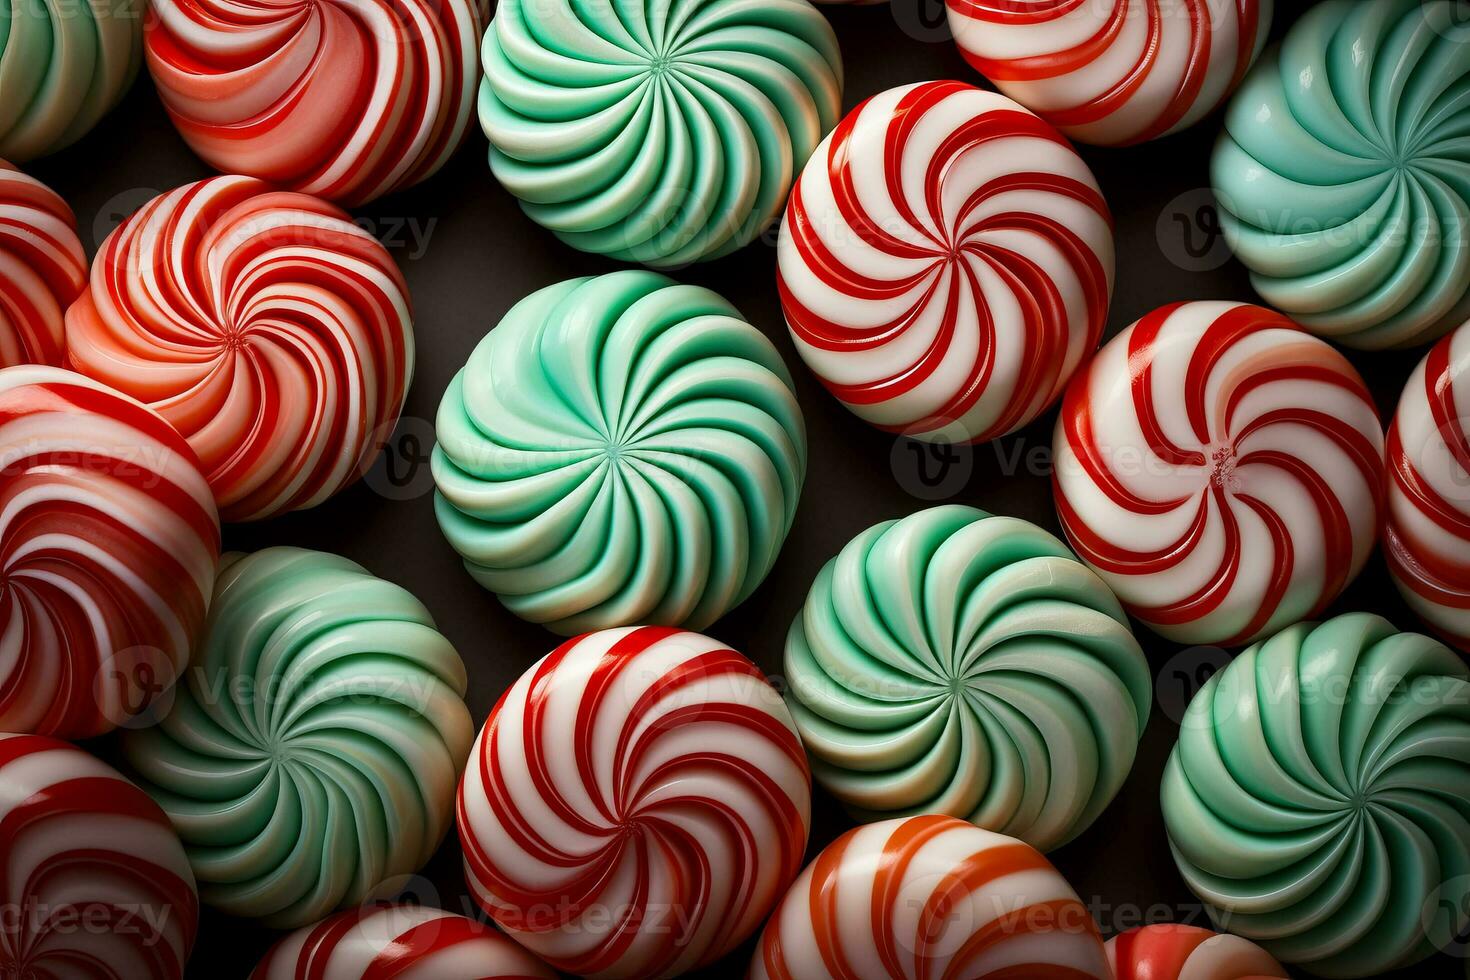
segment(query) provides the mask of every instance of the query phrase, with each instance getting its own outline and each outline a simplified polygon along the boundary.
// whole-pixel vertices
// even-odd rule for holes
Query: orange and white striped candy
[[[1106,947],[1113,980],[1268,980],[1272,978],[1286,978],[1290,975],[1276,960],[1254,943],[1237,936],[1215,933],[1207,929],[1177,924],[1160,924],[1130,930],[1109,941]]]

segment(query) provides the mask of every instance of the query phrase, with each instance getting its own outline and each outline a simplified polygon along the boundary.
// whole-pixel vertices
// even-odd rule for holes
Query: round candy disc
[[[1159,308],[1112,339],[1069,388],[1055,432],[1055,500],[1063,527],[1080,556],[1097,570],[1134,616],[1165,636],[1182,643],[1240,645],[1316,613],[1332,601],[1362,568],[1376,537],[1382,497],[1383,437],[1375,406],[1360,376],[1341,354],[1281,316],[1259,307],[1219,302],[1195,302]]]
[[[1470,319],[1470,140],[1470,102],[1463,93],[1470,80],[1470,33],[1463,3],[1439,0],[1329,0],[1310,10],[1294,25],[1283,43],[1249,74],[1226,114],[1226,130],[1213,155],[1211,174],[1227,242],[1251,272],[1261,298],[1316,333],[1352,347],[1379,349],[1425,343]]]
[[[0,369],[0,606],[0,731],[40,733],[74,739],[99,735],[136,716],[175,682],[202,630],[221,542],[214,502],[194,454],[180,436],[156,413],[96,382],[57,368],[26,365]]]
[[[1071,138],[1086,143],[1111,146],[1135,144],[1184,130],[1214,110],[1239,83],[1265,43],[1272,15],[1273,0],[981,0],[946,0],[950,27],[963,56],[1004,93],[1037,112]]]
[[[807,463],[804,425],[787,371],[773,344],[716,294],[650,273],[630,271],[565,282],[540,290],[516,305],[476,348],[465,368],[452,380],[439,409],[433,467],[439,524],[473,576],[518,615],[562,633],[640,623],[704,627],[747,598],[770,570],[793,519]]]
[[[1106,948],[1114,980],[1264,980],[1289,977],[1283,967],[1258,946],[1237,936],[1212,932],[1206,929],[1185,925],[1163,924],[1133,929],[1110,940]]]
[[[83,0],[77,3],[15,2],[6,4],[5,29],[0,32],[0,77],[4,83],[4,97],[0,101],[0,157],[22,162],[61,150],[87,134],[124,96],[141,66],[144,0]]]
[[[750,242],[778,217],[798,167],[840,114],[842,70],[837,41],[824,16],[805,0],[502,0],[484,40],[479,117],[491,144],[490,169],[533,219],[576,249],[668,268],[730,253]]]
[[[1255,940],[1274,956],[1323,977],[1367,977],[1411,965],[1470,925],[1470,671],[1454,652],[1426,636],[1398,632],[1377,616],[1351,613],[1319,624],[1298,624],[1249,649],[1208,681],[1190,704],[1164,777],[1161,802],[1174,855],[1185,880],[1218,921],[1239,935]]]
[[[476,49],[485,23],[483,0],[330,0],[299,4],[257,0],[153,0],[146,44],[147,63],[160,96],[184,139],[206,162],[221,172],[252,175],[280,186],[356,206],[418,182],[437,172],[460,144],[470,122],[477,71]]]
[[[454,789],[473,739],[473,724],[463,700],[466,682],[462,661],[421,604],[405,590],[336,555],[290,548],[272,548],[250,555],[228,555],[211,605],[209,629],[170,708],[156,727],[128,733],[122,745],[129,763],[175,824],[186,847],[205,902],[233,915],[258,918],[273,928],[294,928],[320,919],[339,907],[359,903],[386,881],[415,872],[434,854],[451,821]]]
[[[152,405],[184,434],[200,456],[226,521],[254,520],[315,506],[356,480],[369,466],[397,419],[412,371],[414,351],[407,287],[393,259],[379,243],[335,206],[301,194],[278,192],[249,177],[219,177],[184,186],[152,200],[107,237],[93,266],[89,288],[66,314],[70,364]]]
[[[1470,328],[1468,324],[1440,341],[1410,375],[1388,435],[1387,453],[1389,470],[1385,548],[1391,574],[1408,604],[1431,626],[1464,651],[1470,652]]]
[[[755,931],[800,869],[809,827],[810,783],[805,755],[782,700],[751,661],[702,635],[659,627],[606,630],[568,641],[530,670],[502,697],[482,731],[460,788],[458,822],[469,886],[480,904],[513,938],[564,972],[599,978],[673,977],[718,959]]]
[[[778,243],[779,286],[785,316],[799,354],[829,390],[861,418],[884,429],[934,441],[962,442],[992,439],[1027,424],[1057,399],[1077,365],[1095,348],[1105,322],[1113,278],[1112,220],[1088,166],[1053,128],[1007,98],[957,82],[930,82],[888,90],[864,102],[815,150],[793,191]]]
[[[196,935],[199,912],[194,880],[181,844],[159,806],[110,767],[71,745],[45,737],[0,733],[0,895],[7,912],[0,924],[0,977],[42,980],[85,977],[91,980],[180,980]]]
[[[278,942],[252,972],[249,980],[302,980],[309,977],[324,980],[470,980],[556,980],[553,972],[510,940],[479,922],[447,912],[416,906],[373,906],[343,912],[314,925],[306,926]]]
[[[943,815],[925,815],[871,824],[849,832],[825,849],[794,883],[764,931],[751,966],[750,980],[829,980],[938,977],[996,980],[1008,978],[1111,980],[1103,945],[1088,909],[1047,859],[1027,844]]]
[[[0,159],[0,367],[26,363],[61,365],[65,353],[64,312],[86,284],[88,261],[76,231],[75,216],[59,195]]]
[[[792,710],[819,783],[862,815],[948,813],[1049,851],[1083,832],[1114,797],[1130,769],[1152,702],[1151,672],[1117,601],[1104,583],[1051,535],[1030,523],[961,506],[943,506],[875,526],[856,537],[819,575],[787,639],[785,666]]]

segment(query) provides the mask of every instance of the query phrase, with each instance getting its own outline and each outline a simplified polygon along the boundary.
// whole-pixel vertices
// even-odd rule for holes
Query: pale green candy
[[[273,928],[294,928],[369,898],[377,887],[422,868],[434,852],[452,821],[455,789],[475,734],[465,701],[466,675],[460,658],[418,599],[343,557],[293,548],[272,548],[246,556],[226,555],[215,592],[206,637],[159,726],[125,734],[124,753],[141,784],[164,808],[186,846],[203,901],[234,915],[260,919]]]
[[[479,117],[491,144],[490,167],[531,218],[577,249],[668,268],[723,255],[749,243],[779,216],[798,168],[840,117],[842,70],[838,43],[824,16],[805,0],[502,0],[482,45],[485,78],[479,93]]]
[[[1025,521],[961,506],[942,506],[872,527],[857,537],[823,568],[788,636],[785,666],[793,715],[811,756],[815,779],[865,819],[932,812],[961,817],[1044,850],[1059,847],[1085,830],[1117,794],[1130,769],[1149,714],[1152,692],[1149,667],[1111,590],[1055,537]]]
[[[143,0],[0,0],[0,121],[0,157],[20,163],[61,149],[81,138],[122,98],[136,77],[142,58]]]
[[[773,344],[718,295],[650,272],[628,271],[548,286],[519,302],[481,342],[447,390],[439,409],[433,465],[438,523],[472,575],[517,615],[566,635],[632,624],[681,625],[700,630],[748,597],[767,575],[790,528],[806,470],[805,428],[789,374]]]
[[[1231,101],[1211,169],[1226,240],[1250,272],[1261,298],[1317,333],[1351,347],[1378,349],[1426,343],[1470,318],[1470,24],[1454,22],[1468,8],[1445,0],[1328,0],[1309,11],[1291,30],[1280,47],[1262,59]]]
[[[1162,784],[1163,811],[1175,858],[1185,879],[1222,928],[1257,941],[1279,959],[1326,977],[1365,977],[1411,965],[1465,928],[1470,899],[1470,671],[1449,648],[1423,635],[1399,632],[1378,616],[1350,613],[1319,624],[1298,624],[1247,650],[1201,689],[1187,711]]]

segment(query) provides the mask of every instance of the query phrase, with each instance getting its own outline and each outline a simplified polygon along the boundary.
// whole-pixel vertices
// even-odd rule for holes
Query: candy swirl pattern
[[[748,244],[778,218],[798,167],[841,115],[842,65],[837,40],[826,20],[807,0],[610,0],[595,4],[566,0],[501,0],[481,50],[485,77],[479,93],[479,118],[491,145],[490,166],[498,181],[520,201],[527,215],[575,249],[659,267],[673,267],[722,256]]]
[[[1079,555],[1101,575],[1135,617],[1172,641],[1239,646],[1315,614],[1333,600],[1362,568],[1375,542],[1383,498],[1384,438],[1373,402],[1358,372],[1337,351],[1272,311],[1243,304],[1196,302],[1159,308],[1112,339],[1068,389],[1056,430],[1054,496],[1063,528]]]
[[[376,906],[345,912],[301,929],[277,943],[253,971],[249,980],[396,980],[556,980],[552,971],[507,938],[470,918],[420,906]]]
[[[397,419],[412,374],[414,349],[409,300],[402,274],[387,251],[340,210],[313,197],[276,191],[249,177],[219,177],[187,185],[155,198],[108,236],[92,268],[89,287],[66,315],[70,365],[148,403],[183,433],[200,456],[226,522],[256,520],[318,505],[356,480],[369,466]]]
[[[1194,125],[1220,105],[1244,77],[1264,45],[1271,23],[1273,0],[1029,0],[946,0],[949,25],[964,58],[1005,94],[1032,109],[1075,141],[1104,146],[1132,145],[1175,133]]]
[[[76,232],[75,215],[57,193],[0,159],[0,368],[29,362],[59,366],[65,356],[64,312],[86,285],[88,260]]]
[[[785,662],[791,708],[820,784],[864,817],[941,812],[1022,840],[1044,851],[1060,846],[1087,828],[1123,785],[1147,720],[1152,698],[1151,671],[1112,592],[1053,536],[1027,522],[960,506],[943,506],[874,526],[857,537],[821,571],[787,639]]]
[[[0,861],[0,899],[8,911],[0,928],[0,976],[41,980],[82,977],[92,980],[181,980],[197,932],[199,912],[194,880],[180,842],[157,805],[109,766],[67,743],[40,736],[0,734]]]
[[[887,90],[863,103],[815,150],[793,191],[778,243],[778,289],[797,352],[834,396],[864,420],[886,430],[941,442],[984,441],[1023,427],[1054,402],[1081,361],[1095,349],[1106,319],[1114,271],[1111,215],[1086,164],[1053,128],[1007,98],[956,82],[930,82]]]
[[[432,464],[439,524],[472,575],[517,615],[563,634],[637,623],[704,627],[747,598],[768,573],[792,523],[807,463],[804,425],[789,376],[773,344],[716,294],[645,272],[628,271],[547,286],[516,305],[477,347],[441,401]]]
[[[142,61],[143,0],[86,0],[77,4],[54,0],[7,3],[4,32],[0,32],[0,77],[5,93],[0,102],[0,157],[22,163],[64,149],[88,133],[121,99],[133,83]]]
[[[1206,929],[1184,925],[1163,924],[1141,927],[1119,935],[1107,943],[1106,949],[1114,980],[1264,980],[1290,977],[1285,969],[1260,947],[1238,936],[1214,933]]]
[[[825,849],[793,885],[763,933],[750,969],[750,980],[914,980],[930,977],[962,977],[972,980],[1041,977],[1051,980],[1111,980],[1104,948],[1091,915],[1068,883],[1037,850],[1021,842],[939,814],[877,822],[849,832]]]
[[[1403,597],[1421,618],[1462,650],[1470,652],[1470,326],[1464,326],[1438,343],[1410,375],[1388,435],[1388,465],[1387,518],[1384,545],[1390,571]]]
[[[486,21],[485,0],[154,0],[146,40],[146,60],[158,92],[181,135],[202,159],[220,172],[256,176],[277,186],[356,206],[417,183],[436,173],[460,145],[469,126],[477,74],[476,48]]]
[[[212,495],[191,449],[162,418],[138,403],[79,375],[47,366],[26,365],[0,369],[0,589],[0,730],[80,739],[102,734],[139,714],[175,682],[203,628],[220,547],[220,532]]]
[[[1398,632],[1378,616],[1349,613],[1322,624],[1300,623],[1249,649],[1207,682],[1190,704],[1163,779],[1162,804],[1174,856],[1188,885],[1234,933],[1257,941],[1274,956],[1323,977],[1366,977],[1409,966],[1451,941],[1470,919],[1470,669],[1447,647],[1423,635]]]
[[[1463,2],[1443,0],[1327,0],[1296,22],[1280,47],[1250,73],[1226,113],[1226,133],[1216,146],[1210,169],[1226,241],[1251,272],[1253,284],[1264,300],[1316,333],[1351,347],[1378,349],[1424,344],[1470,319],[1470,146],[1462,136],[1470,123],[1470,105],[1461,94],[1470,80],[1470,35]]]
[[[603,631],[568,641],[522,676],[491,712],[460,787],[458,821],[468,883],[479,904],[517,941],[563,972],[597,978],[669,978],[708,964],[738,945],[760,925],[800,869],[810,822],[810,779],[805,755],[782,700],[751,661],[705,636],[658,626]]]
[[[271,928],[294,928],[320,919],[339,907],[361,903],[386,881],[419,870],[434,852],[450,825],[455,787],[475,732],[463,698],[467,679],[459,656],[414,596],[341,557],[293,548],[272,548],[246,556],[228,555],[219,578],[206,636],[173,703],[156,727],[127,733],[122,748],[141,785],[161,804],[182,838],[205,902],[233,915],[258,919]]]

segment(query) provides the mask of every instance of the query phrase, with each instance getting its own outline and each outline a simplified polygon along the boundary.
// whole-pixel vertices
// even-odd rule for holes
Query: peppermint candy
[[[1114,261],[1111,218],[1089,168],[1053,127],[1005,97],[956,82],[929,82],[888,90],[864,102],[844,119],[810,158],[792,194],[778,244],[778,288],[797,352],[834,395],[860,417],[881,428],[927,440],[949,442],[990,440],[1027,424],[1051,404],[1101,336],[1111,292]]]
[[[471,117],[477,78],[477,48],[487,17],[482,0],[368,0],[356,3],[334,0],[304,5],[277,4],[266,0],[156,0],[144,41],[147,65],[166,108],[184,139],[208,164],[225,173],[246,174],[353,207],[416,183],[437,172],[460,145]]]
[[[972,980],[1043,977],[1053,980],[1112,980],[1103,945],[1089,912],[1066,881],[1039,852],[1024,843],[948,816],[926,815],[871,824],[851,831],[826,848],[797,880],[767,926],[751,965],[750,980],[889,980],[893,978],[962,977]]]
[[[1005,94],[1034,110],[1073,139],[1096,145],[1130,145],[1175,133],[1195,124],[1221,104],[1239,83],[1266,43],[1274,0],[1029,0],[946,0],[950,28],[963,56]]]
[[[425,980],[556,980],[552,972],[510,940],[472,919],[435,909],[387,905],[346,911],[316,924],[299,929],[276,944],[254,970],[249,980],[289,980],[343,978],[421,977]]]
[[[1388,434],[1388,482],[1385,551],[1393,578],[1406,601],[1425,622],[1463,650],[1470,651],[1470,328],[1467,324],[1439,342],[1410,375]]]
[[[786,707],[752,662],[708,637],[668,627],[611,629],[570,640],[533,667],[501,698],[475,745],[459,794],[458,822],[469,884],[478,902],[514,939],[566,973],[605,978],[671,977],[707,964],[728,952],[756,930],[800,868],[809,829],[810,780],[806,759]]]
[[[0,595],[0,730],[84,738],[104,733],[142,712],[177,680],[203,627],[221,542],[214,501],[192,450],[167,422],[145,406],[80,375],[47,366],[23,365],[0,370],[0,570],[5,586]]]
[[[1285,969],[1263,950],[1248,940],[1187,925],[1161,924],[1131,930],[1109,941],[1106,948],[1114,980],[1263,980],[1289,977]]]
[[[232,176],[191,183],[155,198],[108,236],[94,264],[89,287],[66,315],[70,362],[78,369],[150,404],[183,433],[200,456],[226,521],[254,520],[318,505],[356,480],[368,467],[397,420],[412,371],[414,351],[409,301],[403,276],[386,250],[342,211],[312,196],[276,191],[253,178]]]
[[[85,286],[88,262],[77,234],[74,214],[58,194],[0,159],[0,367],[26,363],[61,365],[65,352],[63,312]]]
[[[110,767],[69,744],[46,737],[0,733],[0,900],[7,914],[0,921],[0,976],[21,978],[86,977],[95,980],[180,980],[198,929],[198,901],[189,864],[168,820],[151,799]]]
[[[1335,598],[1361,569],[1374,543],[1382,503],[1383,437],[1374,404],[1360,376],[1340,353],[1275,312],[1241,303],[1197,302],[1162,307],[1127,328],[1103,348],[1067,392],[1055,434],[1055,499],[1062,526],[1080,556],[1095,568],[1136,618],[1170,639],[1186,643],[1240,645],[1317,613]]]

